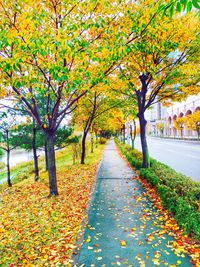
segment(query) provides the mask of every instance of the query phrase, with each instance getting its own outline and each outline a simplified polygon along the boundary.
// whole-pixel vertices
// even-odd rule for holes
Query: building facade
[[[146,113],[146,118],[148,122],[147,129],[148,134],[152,135],[153,136],[162,136],[174,138],[186,138],[190,139],[197,138],[197,132],[186,128],[183,123],[181,130],[177,130],[175,126],[175,122],[177,118],[180,118],[194,113],[195,111],[200,110],[200,94],[199,94],[195,96],[189,96],[185,101],[179,102],[175,102],[169,107],[164,107],[159,103],[157,103],[150,108]],[[163,125],[163,129],[161,129],[161,125]]]

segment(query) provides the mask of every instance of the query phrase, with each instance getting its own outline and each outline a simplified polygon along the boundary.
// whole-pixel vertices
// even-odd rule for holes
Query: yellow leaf
[[[89,235],[88,238],[84,241],[88,243],[91,242],[91,237]]]
[[[120,244],[123,248],[124,247],[126,246],[126,242],[124,240],[120,240]]]
[[[130,231],[136,231],[136,228],[134,227],[130,229],[132,230]]]

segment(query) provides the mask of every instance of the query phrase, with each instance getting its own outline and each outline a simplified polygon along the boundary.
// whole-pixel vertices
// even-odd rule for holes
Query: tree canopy
[[[193,87],[193,93],[199,90],[199,77],[194,66],[198,66],[199,62],[196,58],[199,45],[199,36],[198,31],[199,25],[198,12],[192,10],[199,6],[197,1],[164,1],[152,2],[148,0],[142,1],[94,1],[90,0],[82,1],[63,1],[49,0],[44,2],[28,0],[24,1],[18,0],[11,2],[5,0],[0,2],[0,14],[1,18],[0,31],[0,93],[2,97],[8,97],[20,104],[23,110],[33,118],[44,134],[49,162],[49,173],[50,195],[57,195],[55,155],[54,149],[56,132],[65,116],[78,109],[81,98],[86,97],[83,101],[95,91],[99,94],[99,90],[106,85],[108,91],[113,92],[113,89],[119,88],[131,95],[134,102],[138,101],[138,114],[142,114],[152,103],[166,99],[174,100],[176,95],[176,100],[188,94]],[[189,72],[190,79],[185,79],[185,72]],[[180,11],[192,11],[186,14]],[[192,63],[193,69],[189,71]]]

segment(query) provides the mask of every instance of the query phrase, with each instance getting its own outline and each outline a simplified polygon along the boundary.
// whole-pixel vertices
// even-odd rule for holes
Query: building
[[[199,94],[195,96],[189,96],[185,101],[179,102],[175,102],[169,107],[164,107],[159,103],[154,104],[146,113],[146,118],[148,122],[147,127],[147,132],[149,135],[156,136],[162,136],[174,138],[188,138],[194,139],[192,138],[197,138],[197,132],[188,129],[183,125],[181,130],[177,130],[175,127],[174,123],[178,117],[179,118],[180,118],[193,113],[198,110],[200,110],[200,94]],[[164,126],[163,127],[162,131],[160,130],[158,126],[159,124]]]
[[[198,110],[200,110],[200,94],[199,94],[195,96],[189,96],[185,101],[179,102],[175,102],[171,107],[167,108],[166,121],[165,120],[166,128],[165,135],[171,137],[180,137],[182,136],[186,138],[196,138],[198,134],[194,131],[187,129],[183,124],[183,127],[181,131],[177,130],[174,126],[174,122],[175,122],[177,118],[180,118],[188,115],[193,113]]]

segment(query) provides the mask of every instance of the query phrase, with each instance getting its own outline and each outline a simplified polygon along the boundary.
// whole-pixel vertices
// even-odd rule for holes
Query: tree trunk
[[[125,145],[125,124],[123,127],[123,142]]]
[[[48,171],[48,162],[47,149],[47,144],[45,139],[45,159],[46,171]]]
[[[56,172],[55,152],[54,147],[54,132],[52,131],[45,131],[45,135],[47,154],[48,174],[49,178],[49,182],[50,196],[57,195],[58,195],[57,183]]]
[[[32,149],[33,151],[34,165],[35,181],[38,181],[39,177],[39,172],[38,163],[38,159],[36,145],[36,128],[34,123],[33,126],[33,130],[32,134],[33,132],[32,141]]]
[[[96,149],[98,146],[98,135],[99,134],[95,133],[96,139]]]
[[[13,187],[12,186],[10,175],[10,153],[9,138],[9,132],[10,131],[6,130],[6,144],[7,160],[7,182],[9,187]]]
[[[197,136],[199,142],[200,139],[200,129],[198,127],[197,132]]]
[[[133,134],[132,145],[132,149],[134,149],[135,142],[136,134],[136,123],[134,119],[133,121],[134,127]]]
[[[86,150],[86,139],[88,131],[84,131],[82,140],[82,144],[81,159],[81,164],[85,164],[85,160]]]
[[[142,167],[144,168],[148,168],[150,165],[149,155],[148,151],[148,147],[146,137],[146,128],[147,122],[144,117],[144,113],[142,113],[138,114],[138,115],[140,126],[140,132],[141,144],[142,148],[143,160]]]
[[[13,187],[12,186],[10,175],[10,149],[8,149],[7,152],[7,182],[9,187]]]
[[[131,144],[131,148],[134,149],[134,148],[135,134],[133,137],[133,131],[131,123],[130,125],[130,132]]]
[[[91,153],[94,153],[94,140],[92,132],[91,135]]]

